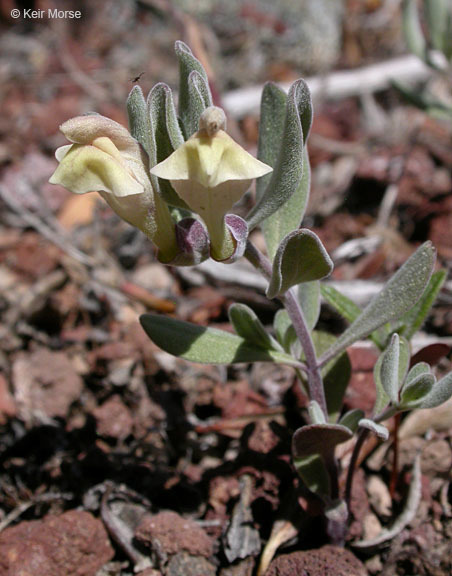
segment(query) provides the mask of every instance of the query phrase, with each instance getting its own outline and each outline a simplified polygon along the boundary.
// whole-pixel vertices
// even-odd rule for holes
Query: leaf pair
[[[140,87],[136,85],[129,95],[127,102],[130,130],[135,139],[140,143],[149,155],[151,168],[164,160],[183,144],[185,139],[191,136],[198,128],[199,117],[206,108],[212,105],[212,101],[207,76],[201,64],[193,55],[190,49],[182,42],[177,42],[175,48],[179,63],[179,118],[176,111],[171,89],[164,83],[157,83],[148,95],[147,102]],[[187,206],[174,190],[168,180],[161,179],[151,176],[152,184],[168,204],[188,211]]]

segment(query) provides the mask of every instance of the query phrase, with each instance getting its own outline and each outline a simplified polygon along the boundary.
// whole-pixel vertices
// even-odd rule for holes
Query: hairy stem
[[[306,362],[308,386],[310,399],[317,401],[328,420],[327,408],[322,377],[318,364],[314,345],[301,307],[294,293],[294,289],[290,289],[284,296],[280,298],[293,324],[296,334],[302,346],[305,356]],[[270,261],[248,240],[245,252],[245,256],[255,268],[259,270],[267,279],[270,279],[272,272],[272,267]]]
[[[297,336],[301,343],[304,352],[308,374],[307,373],[310,399],[317,401],[328,421],[328,415],[323,383],[319,365],[318,367],[316,354],[313,342],[301,307],[292,289],[290,289],[281,300],[286,308],[295,330]]]

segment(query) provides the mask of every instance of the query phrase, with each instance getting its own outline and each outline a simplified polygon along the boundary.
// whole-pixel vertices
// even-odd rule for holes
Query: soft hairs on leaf
[[[278,248],[274,259],[272,275],[267,292],[267,298],[274,298],[282,295],[291,287],[304,282],[310,282],[324,278],[332,272],[333,264],[326,250],[317,235],[308,229],[299,229],[288,234],[283,240]]]
[[[286,203],[299,187],[303,174],[303,161],[304,143],[308,135],[312,120],[312,109],[310,91],[304,80],[299,80],[292,85],[287,98],[286,118],[282,143],[277,163],[274,168],[274,173],[266,189],[246,218],[251,230],[259,224],[266,218],[273,214]]]
[[[197,115],[203,103],[207,107],[212,105],[212,100],[209,87],[207,75],[202,65],[185,43],[178,41],[175,44],[175,51],[179,61],[179,112],[186,138],[190,137],[198,128],[197,122],[198,120]],[[194,98],[196,91],[199,95],[199,98]],[[197,73],[196,78],[193,74],[193,71]]]
[[[412,308],[423,294],[431,276],[436,258],[436,252],[431,242],[428,241],[421,245],[387,283],[379,294],[375,296],[363,311],[340,337],[329,351],[319,360],[322,364],[326,358],[330,358],[361,338],[365,338],[375,330],[390,321],[401,317]]]
[[[167,352],[175,356],[194,362],[212,364],[228,364],[248,362],[274,362],[291,365],[297,365],[296,361],[290,356],[279,351],[267,350],[249,343],[242,338],[231,333],[216,329],[201,326],[167,317],[148,314],[140,316],[140,321],[144,330],[153,342]]]

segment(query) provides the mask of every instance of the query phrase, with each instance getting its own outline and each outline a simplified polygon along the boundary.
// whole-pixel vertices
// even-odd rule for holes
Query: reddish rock
[[[28,423],[36,420],[41,421],[47,417],[66,417],[72,403],[79,398],[83,388],[83,381],[65,352],[56,352],[41,348],[37,348],[33,353],[19,353],[14,360],[13,369],[13,379],[15,399],[19,410],[20,417]]]
[[[167,555],[172,555],[181,551],[185,551],[194,556],[199,556],[210,557],[213,552],[212,541],[204,531],[197,523],[190,519],[185,518],[174,512],[170,511],[166,511],[152,516],[145,516],[138,527],[135,533],[136,539],[145,545],[151,548],[155,548]]]
[[[333,546],[328,545],[316,550],[302,551],[280,556],[273,561],[264,576],[367,576],[367,572],[364,566],[350,551]]]
[[[109,542],[107,534],[102,523],[87,512],[73,510],[58,516],[50,515],[41,520],[22,522],[15,526],[5,529],[0,535],[0,576],[95,576],[96,572],[115,555]]]
[[[374,365],[378,357],[374,350],[364,347],[354,348],[352,347],[348,349],[349,356],[352,366],[352,374],[351,379],[346,391],[345,400],[347,409],[353,409],[358,408],[363,410],[367,413],[371,412],[375,403],[376,395],[373,373]]]
[[[216,576],[217,571],[215,566],[203,557],[197,556],[193,556],[185,552],[182,552],[175,555],[171,558],[165,571],[165,576]]]
[[[129,410],[118,395],[114,395],[93,411],[93,415],[96,420],[98,435],[119,440],[127,438],[131,434],[133,425],[133,419]]]

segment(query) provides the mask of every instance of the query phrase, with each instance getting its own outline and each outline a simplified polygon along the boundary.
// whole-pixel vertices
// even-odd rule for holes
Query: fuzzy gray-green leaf
[[[381,366],[380,376],[383,388],[390,399],[394,404],[398,402],[399,378],[399,359],[400,351],[399,338],[398,334],[394,334],[388,347],[384,354],[383,360]]]
[[[308,405],[308,410],[310,421],[314,424],[325,424],[326,422],[325,415],[319,404],[315,400],[311,400]]]
[[[423,323],[435,301],[446,279],[447,275],[446,270],[440,270],[433,273],[428,285],[423,294],[415,306],[401,319],[400,324],[406,326],[402,333],[408,340],[412,338],[415,333],[420,329]]]
[[[313,281],[300,284],[298,287],[298,299],[302,309],[308,328],[312,331],[315,327],[318,321],[320,313],[320,281]]]
[[[416,364],[409,370],[409,371],[406,378],[406,383],[409,383],[413,381],[419,376],[423,374],[427,374],[431,372],[431,368],[430,365],[425,362],[420,362]]]
[[[373,373],[374,381],[376,389],[376,399],[373,411],[374,415],[381,413],[384,408],[389,404],[390,399],[385,390],[382,383],[381,376],[381,367],[384,357],[384,353],[382,353],[377,360],[374,367]]]
[[[333,268],[333,264],[320,239],[311,230],[301,229],[288,234],[282,241],[274,258],[272,275],[267,292],[267,297],[271,299],[282,295],[293,286],[305,282],[309,282],[323,278],[329,275]]]
[[[129,94],[127,101],[127,107],[129,126],[129,130],[131,134],[143,147],[148,154],[150,153],[150,142],[151,140],[149,118],[147,112],[147,108],[145,99],[142,90],[139,86],[134,86],[134,87]]]
[[[429,35],[432,44],[435,49],[445,53],[447,48],[447,41],[448,25],[452,16],[452,8],[449,0],[425,0],[425,4]]]
[[[338,353],[356,341],[369,335],[375,330],[388,322],[399,318],[408,312],[416,303],[423,294],[431,276],[435,261],[436,253],[431,242],[424,242],[416,251],[392,277],[387,283],[379,294],[375,296],[358,317],[340,337],[326,355],[330,357]]]
[[[193,96],[197,97],[197,93],[207,106],[211,106],[212,102],[207,75],[201,63],[193,54],[190,49],[185,43],[178,41],[175,45],[175,49],[179,62],[179,112],[186,138],[190,137],[198,128],[197,121],[193,109],[199,105],[199,101],[193,102]],[[193,72],[197,72],[200,76],[191,76]]]
[[[404,0],[403,5],[403,17],[402,21],[404,34],[409,50],[423,60],[426,60],[426,41],[422,29],[416,0]]]
[[[432,386],[432,390],[424,398],[419,408],[433,408],[438,406],[449,400],[450,397],[452,397],[452,372],[451,372],[445,376]]]
[[[150,128],[151,144],[149,154],[151,168],[169,156],[184,142],[182,133],[179,126],[171,90],[165,83],[157,83],[149,94],[147,103]],[[183,209],[188,209],[187,205],[181,199],[174,190],[168,180],[160,179],[151,174],[151,181],[155,189],[157,189],[166,201],[173,206]]]
[[[375,422],[371,419],[363,418],[358,422],[358,426],[365,429],[369,430],[375,434],[379,438],[385,441],[389,438],[389,433],[388,429],[384,426]]]
[[[193,70],[190,74],[188,79],[189,101],[185,130],[187,138],[193,134],[198,130],[200,117],[206,108],[212,105],[212,101],[209,87],[207,82],[203,76],[197,71]]]
[[[354,322],[358,318],[362,311],[360,307],[354,302],[335,288],[327,283],[323,283],[321,286],[321,292],[322,296],[326,301],[329,304],[344,318],[350,323]]]
[[[287,101],[285,123],[279,155],[270,180],[267,187],[246,219],[251,230],[282,207],[298,189],[303,175],[303,158],[304,144],[308,135],[312,120],[312,109],[310,92],[306,83],[302,80],[298,80],[292,86],[287,97]]]
[[[347,353],[345,352],[322,367],[321,371],[323,380],[329,420],[334,423],[338,418],[343,405],[343,398],[351,376],[351,364]],[[317,358],[334,343],[336,339],[335,336],[329,333],[320,331],[313,331],[312,336]]]
[[[356,432],[358,425],[359,421],[363,419],[364,415],[363,410],[357,409],[352,409],[343,415],[338,422],[339,425],[345,426],[351,430],[352,432]]]
[[[279,342],[286,352],[290,352],[291,348],[293,344],[297,339],[296,334],[291,321],[286,310],[284,309],[279,309],[275,315],[273,325],[276,337]]]
[[[290,356],[279,351],[267,350],[250,345],[243,338],[225,331],[212,328],[208,328],[172,318],[150,314],[140,316],[140,321],[144,330],[155,344],[170,354],[194,362],[212,364],[230,364],[244,362],[274,362],[291,365],[297,365],[296,361]]]
[[[435,384],[435,378],[433,374],[429,373],[418,374],[417,377],[406,382],[402,390],[399,407],[404,410],[415,408],[422,404],[422,400],[429,394]]]
[[[283,350],[280,346],[266,330],[257,316],[251,308],[243,304],[235,303],[230,306],[228,312],[229,318],[237,333],[241,337],[251,344],[267,350]]]

